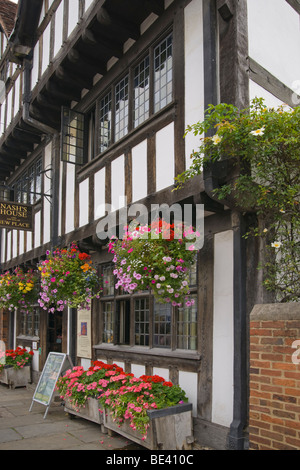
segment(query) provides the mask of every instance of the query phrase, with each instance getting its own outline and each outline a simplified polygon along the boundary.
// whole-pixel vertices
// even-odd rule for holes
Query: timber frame
[[[19,76],[23,95],[19,97],[20,109],[13,109],[11,123],[8,114],[1,117],[7,125],[0,139],[0,183],[11,187],[38,158],[43,159],[41,195],[33,205],[33,215],[47,218],[50,235],[36,222],[34,237],[24,233],[21,251],[21,234],[17,234],[14,247],[9,233],[0,239],[6,249],[1,266],[2,270],[11,270],[18,266],[33,267],[46,256],[47,250],[70,245],[75,239],[80,249],[87,251],[100,269],[113,260],[105,244],[97,235],[98,220],[95,205],[97,185],[95,176],[104,170],[103,189],[106,204],[111,204],[113,197],[112,177],[114,164],[121,155],[124,162],[124,194],[129,208],[135,202],[145,206],[150,214],[153,204],[205,206],[204,245],[197,255],[197,283],[193,291],[197,296],[197,347],[192,350],[176,349],[173,337],[170,349],[155,347],[147,348],[134,344],[134,313],[131,307],[130,344],[103,342],[103,304],[94,302],[92,313],[92,358],[124,363],[125,372],[131,372],[133,366],[144,367],[148,376],[156,369],[168,370],[170,380],[179,384],[181,372],[196,377],[197,400],[194,421],[194,431],[197,441],[217,449],[244,449],[247,443],[248,377],[248,316],[254,304],[271,300],[260,287],[260,278],[256,268],[260,258],[260,246],[256,240],[245,240],[244,235],[249,227],[257,224],[256,215],[240,213],[230,201],[219,201],[214,195],[214,190],[232,175],[230,165],[212,165],[176,192],[173,184],[158,188],[156,164],[158,151],[156,136],[163,129],[173,127],[174,175],[182,173],[186,166],[186,149],[183,137],[186,124],[185,98],[187,77],[185,73],[185,11],[195,0],[78,0],[80,19],[68,36],[69,1],[54,0],[40,23],[43,0],[20,0],[14,29],[9,40],[9,50],[2,60],[3,69],[7,60],[14,63],[16,70],[6,83],[6,92],[17,96],[14,84]],[[149,50],[153,50],[171,31],[173,36],[172,100],[155,114],[151,108],[149,118],[134,128],[131,109],[128,133],[91,158],[87,156],[80,165],[61,160],[62,108],[87,117],[94,108],[102,97],[127,73],[132,84],[133,69]],[[196,0],[197,6],[201,6],[201,27],[203,31],[203,56],[195,58],[203,62],[203,75],[193,82],[193,86],[203,87],[203,108],[222,102],[232,103],[242,109],[249,105],[249,79],[261,86],[278,98],[293,105],[293,92],[249,56],[247,0]],[[213,421],[213,371],[215,279],[217,262],[216,236],[226,233],[232,237],[232,357],[233,364],[232,421],[228,427]],[[134,163],[133,151],[141,142],[145,144],[146,194],[136,202],[133,195]],[[77,310],[71,309],[62,315],[62,349],[70,353],[76,364]],[[47,358],[48,319],[44,315],[41,319],[39,341],[42,348],[39,359],[41,368]],[[11,339],[15,327],[17,331],[17,339],[29,345],[37,338],[21,336],[19,325],[22,318],[10,315],[10,329],[5,335]],[[63,4],[62,44],[58,51],[55,43],[56,11]],[[115,303],[125,300],[133,306],[134,297],[114,295],[109,300]],[[45,31],[49,36],[48,63],[43,63]],[[86,188],[86,205],[81,209],[81,187]],[[287,0],[295,11],[300,12],[299,0]],[[122,217],[121,210],[116,210],[116,222]],[[150,298],[149,314],[153,316],[153,304]],[[86,211],[83,224],[80,218],[82,209]],[[67,228],[71,211],[72,229]],[[71,196],[67,185],[71,179]],[[174,315],[171,322],[176,332]],[[31,83],[34,72],[36,83]],[[34,60],[40,65],[34,69]]]

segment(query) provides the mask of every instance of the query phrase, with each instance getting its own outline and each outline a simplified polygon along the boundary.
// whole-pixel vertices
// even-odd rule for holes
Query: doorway
[[[54,314],[50,313],[48,315],[47,338],[47,356],[49,352],[62,352],[62,320],[63,312],[55,312]]]

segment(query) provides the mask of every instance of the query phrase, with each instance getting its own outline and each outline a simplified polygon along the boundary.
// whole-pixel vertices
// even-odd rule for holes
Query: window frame
[[[14,193],[14,201],[20,203],[33,205],[40,201],[42,197],[42,184],[43,162],[43,158],[40,154],[20,175],[12,184],[12,186]],[[30,177],[30,172],[33,168],[33,178]]]
[[[95,116],[96,122],[94,123],[96,147],[94,158],[91,159],[87,153],[85,157],[85,162],[88,163],[102,156],[114,146],[130,136],[132,132],[136,131],[153,119],[153,117],[168,109],[169,105],[174,104],[175,84],[175,78],[174,39],[174,35],[173,28],[169,27],[152,42],[152,44],[148,45],[138,57],[133,59],[123,72],[113,79],[109,85],[104,88],[94,101],[94,105],[96,109]],[[155,80],[154,73],[154,52],[157,47],[169,38],[170,36],[172,40],[171,44],[172,50],[172,86],[171,99],[162,107],[155,112],[154,109],[154,84]],[[147,117],[136,125],[134,123],[134,73],[135,69],[142,64],[149,55],[149,113]],[[117,86],[128,76],[128,117],[127,132],[118,138],[116,138],[116,95],[115,91]],[[102,107],[101,102],[106,99],[111,94],[110,127],[110,138],[107,146],[101,139],[101,128],[100,124],[101,112]],[[89,134],[88,125],[85,134]]]
[[[191,335],[189,334],[191,330],[190,325],[188,325],[188,334],[182,335],[179,334],[180,328],[179,324],[180,320],[181,310],[185,310],[187,307],[180,308],[171,306],[170,304],[160,304],[156,301],[150,291],[140,292],[131,294],[123,293],[121,287],[108,295],[102,295],[100,299],[100,316],[99,343],[103,346],[111,344],[115,346],[130,346],[134,348],[142,348],[146,351],[150,351],[154,348],[161,350],[162,355],[164,351],[182,351],[186,353],[194,353],[198,352],[199,345],[198,330],[199,315],[198,294],[198,256],[196,256],[195,267],[190,274],[190,279],[194,279],[195,283],[190,285],[190,297],[195,297],[195,305],[190,307],[195,312],[189,311],[190,316],[195,315],[195,320],[193,323],[195,334]],[[148,344],[137,344],[136,339],[136,311],[135,307],[136,301],[141,301],[143,300],[148,301],[148,315],[149,319],[148,324]],[[169,338],[169,344],[164,344],[166,337],[161,345],[157,343],[155,337],[156,333],[155,326],[155,309],[156,305],[162,305],[165,310],[170,309],[170,321],[163,324],[169,325],[170,333],[168,334]],[[130,305],[129,324],[127,328],[129,331],[129,340],[125,342],[121,342],[122,333],[120,329],[122,324],[120,317],[121,304],[125,304]],[[105,324],[105,310],[104,305],[108,302],[112,303],[113,317],[113,324],[112,341],[106,342],[104,340],[106,328]],[[111,267],[111,271],[113,271],[113,263],[106,263],[100,264],[100,272],[102,277],[103,272],[103,268]],[[178,347],[179,341],[178,336],[180,336],[182,344],[194,344],[193,348]],[[163,326],[162,322],[157,326]],[[161,333],[159,336],[165,336]]]

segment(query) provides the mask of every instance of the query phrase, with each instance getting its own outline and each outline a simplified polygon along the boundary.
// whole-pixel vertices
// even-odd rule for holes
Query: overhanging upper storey
[[[15,27],[11,35],[9,45],[9,60],[14,68],[6,87],[6,98],[1,107],[0,158],[0,181],[9,176],[14,170],[41,141],[44,135],[60,132],[61,126],[62,107],[72,108],[88,90],[92,89],[97,80],[104,76],[114,62],[121,58],[131,44],[136,41],[147,27],[145,23],[153,21],[165,11],[165,0],[133,0],[126,2],[119,0],[87,0],[83,2],[68,0],[55,0],[51,2],[40,0],[20,0],[17,13]],[[49,8],[45,12],[46,2]]]

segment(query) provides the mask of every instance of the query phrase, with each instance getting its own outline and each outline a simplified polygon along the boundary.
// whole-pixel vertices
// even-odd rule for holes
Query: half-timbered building
[[[193,404],[194,434],[197,442],[219,449],[244,449],[247,441],[247,318],[254,304],[268,300],[261,286],[257,264],[260,254],[259,242],[244,239],[243,234],[254,218],[236,211],[234,206],[221,203],[213,195],[214,188],[229,176],[227,167],[209,169],[175,192],[173,179],[190,165],[190,154],[198,145],[197,138],[190,134],[183,138],[186,127],[202,119],[207,105],[225,101],[244,108],[254,96],[263,96],[270,107],[284,102],[291,106],[298,104],[300,72],[299,49],[299,0],[19,0],[17,10],[12,2],[0,0],[0,77],[2,86],[0,114],[0,199],[31,205],[33,214],[32,231],[1,227],[1,267],[3,272],[17,266],[34,267],[53,247],[65,247],[76,241],[81,249],[89,252],[105,284],[100,300],[93,300],[89,321],[91,326],[89,347],[83,351],[78,346],[79,332],[77,326],[80,313],[73,309],[48,315],[37,307],[32,315],[21,315],[18,311],[1,313],[0,337],[11,347],[19,345],[34,348],[33,372],[36,379],[50,350],[68,353],[75,363],[88,367],[93,358],[116,363],[135,375],[158,374],[182,386]],[[150,211],[153,204],[204,205],[204,242],[190,275],[194,306],[180,309],[155,302],[151,292],[122,295],[115,287],[111,255],[98,233],[99,223],[110,213],[118,215],[134,203],[142,204]],[[13,17],[13,25],[7,30],[7,9]]]

